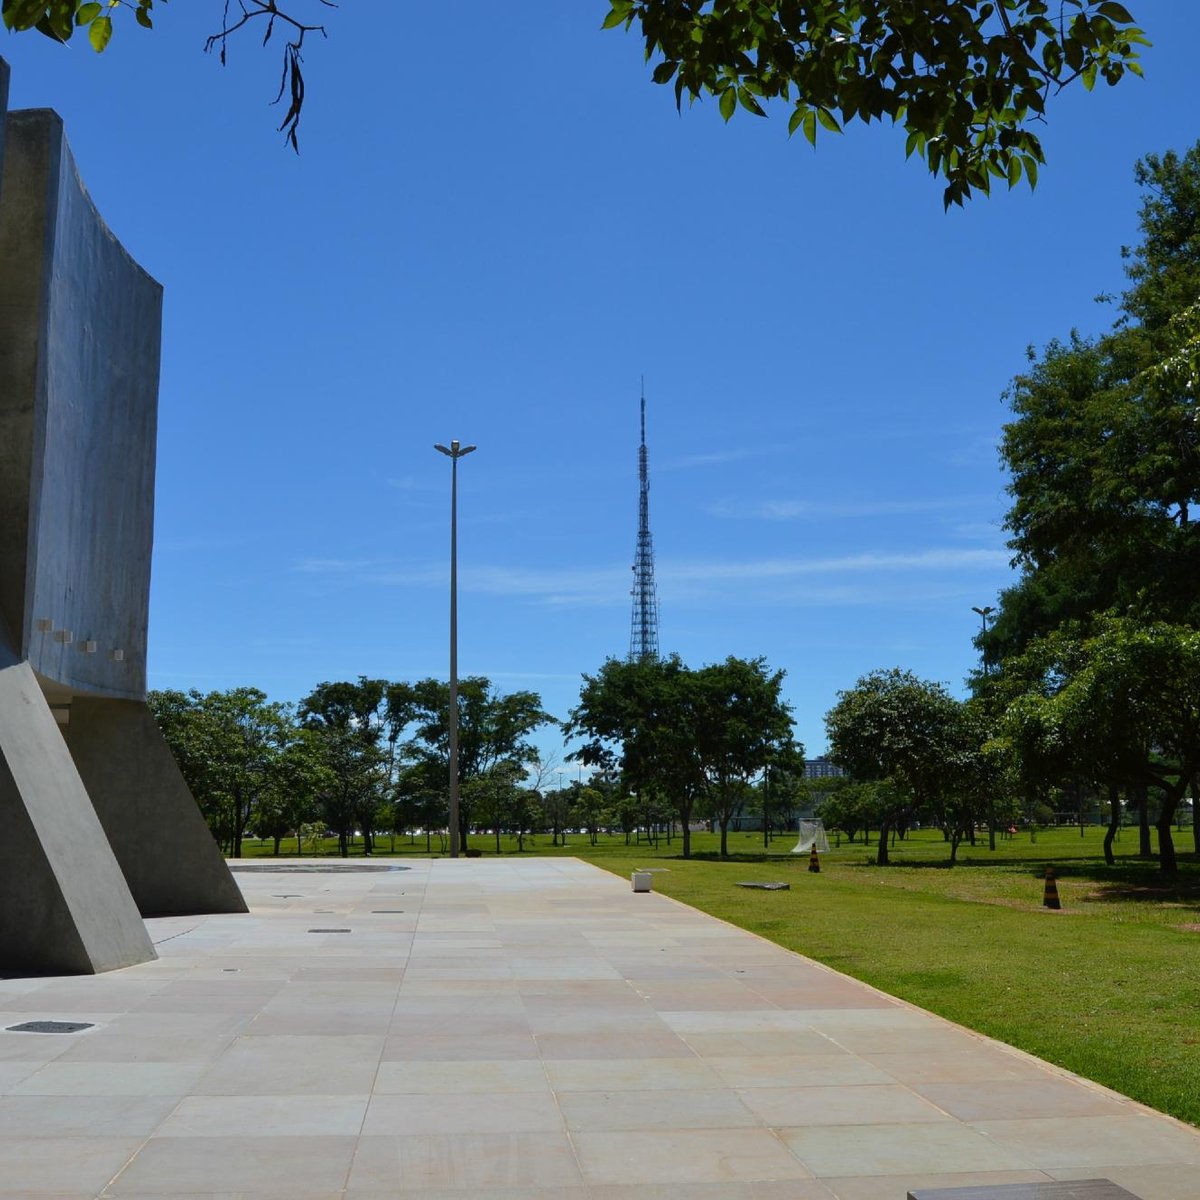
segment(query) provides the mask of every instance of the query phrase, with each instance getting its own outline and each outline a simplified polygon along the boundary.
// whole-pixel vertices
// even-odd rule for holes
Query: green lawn
[[[1137,831],[1123,830],[1115,867],[1104,865],[1099,828],[1088,828],[1082,839],[1077,828],[1018,835],[988,851],[986,838],[976,847],[962,846],[958,867],[947,869],[948,849],[938,833],[925,830],[894,846],[894,867],[870,866],[871,848],[845,843],[822,856],[820,874],[809,873],[807,857],[787,853],[795,838],[779,838],[764,856],[761,833],[730,835],[731,862],[717,860],[715,835],[695,835],[692,861],[680,859],[681,842],[626,846],[622,837],[606,838],[592,848],[585,836],[571,836],[567,848],[552,848],[544,835],[525,851],[531,854],[574,854],[625,877],[636,866],[666,867],[654,876],[655,889],[978,1031],[991,1035],[1190,1122],[1200,1123],[1200,865],[1191,855],[1191,830],[1176,836],[1182,869],[1175,885],[1166,888],[1155,865],[1136,859]],[[1044,868],[1054,865],[1063,909],[1055,913],[1042,907]],[[768,892],[736,887],[738,880],[786,880],[791,890]],[[424,853],[424,845],[397,840],[397,851]],[[471,843],[494,854],[495,839],[479,837]]]

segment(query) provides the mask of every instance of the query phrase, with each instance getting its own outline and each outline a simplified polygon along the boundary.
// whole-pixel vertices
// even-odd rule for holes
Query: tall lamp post
[[[986,636],[988,629],[988,618],[996,609],[992,606],[984,606],[982,607],[972,606],[972,611],[981,616],[982,634]],[[983,671],[985,678],[989,673],[986,646],[981,651]]]
[[[450,659],[448,732],[449,744],[449,850],[452,858],[459,857],[459,794],[457,673],[457,460],[475,450],[475,445],[461,446],[459,441],[452,440],[449,447],[435,443],[435,449],[451,458],[452,464],[450,561],[450,629],[449,639]]]

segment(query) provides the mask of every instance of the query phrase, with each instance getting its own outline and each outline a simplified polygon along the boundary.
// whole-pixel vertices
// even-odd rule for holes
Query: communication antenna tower
[[[658,619],[658,605],[654,574],[654,557],[649,521],[649,483],[646,438],[646,405],[643,379],[641,399],[641,437],[639,451],[639,520],[635,558],[633,566],[632,617],[629,656],[630,661],[654,660],[659,657]]]

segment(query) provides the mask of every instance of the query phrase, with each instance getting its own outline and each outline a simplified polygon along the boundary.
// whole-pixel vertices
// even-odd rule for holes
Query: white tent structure
[[[797,854],[810,852],[814,845],[819,853],[829,852],[830,847],[822,819],[800,819],[799,824],[799,840],[792,853]]]

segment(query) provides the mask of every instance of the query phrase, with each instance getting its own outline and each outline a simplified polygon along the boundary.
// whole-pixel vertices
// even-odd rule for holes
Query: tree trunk
[[[888,842],[890,819],[885,817],[882,821],[878,833],[877,842],[878,846],[876,860],[877,866],[889,865]]]
[[[1164,815],[1161,815],[1156,825],[1158,834],[1160,867],[1163,873],[1173,875],[1177,872],[1177,861],[1171,833],[1171,821],[1170,816],[1166,814],[1166,805],[1164,805]]]
[[[501,855],[501,829],[499,823],[495,827],[495,835],[496,851],[497,855]]]
[[[1196,854],[1200,856],[1200,823],[1197,819],[1198,814],[1197,787],[1200,782],[1200,777],[1193,775],[1191,779],[1192,817],[1193,849]]]
[[[955,829],[951,838],[951,849],[949,862],[951,866],[956,866],[957,852],[962,839],[962,830]]]
[[[1180,775],[1177,785],[1171,788],[1162,788],[1163,792],[1159,817],[1156,826],[1158,834],[1160,867],[1163,873],[1174,875],[1177,871],[1177,862],[1171,829],[1177,808],[1187,788],[1189,778],[1186,773]]]
[[[282,836],[283,835],[277,834],[274,837],[274,847],[273,854],[276,858],[280,855]]]
[[[683,858],[688,860],[691,856],[691,802],[680,804],[681,829],[683,844]]]
[[[720,831],[720,854],[721,858],[728,858],[727,839],[727,832],[729,819],[729,815],[724,815],[719,819]]]
[[[1144,784],[1139,784],[1133,790],[1134,800],[1137,806],[1139,818],[1139,845],[1138,856],[1146,858],[1152,857],[1152,850],[1148,812],[1148,787]]]
[[[1120,825],[1121,813],[1121,801],[1119,788],[1115,785],[1109,785],[1110,820],[1106,832],[1103,845],[1105,860],[1108,865],[1114,865],[1115,857],[1112,846]]]

